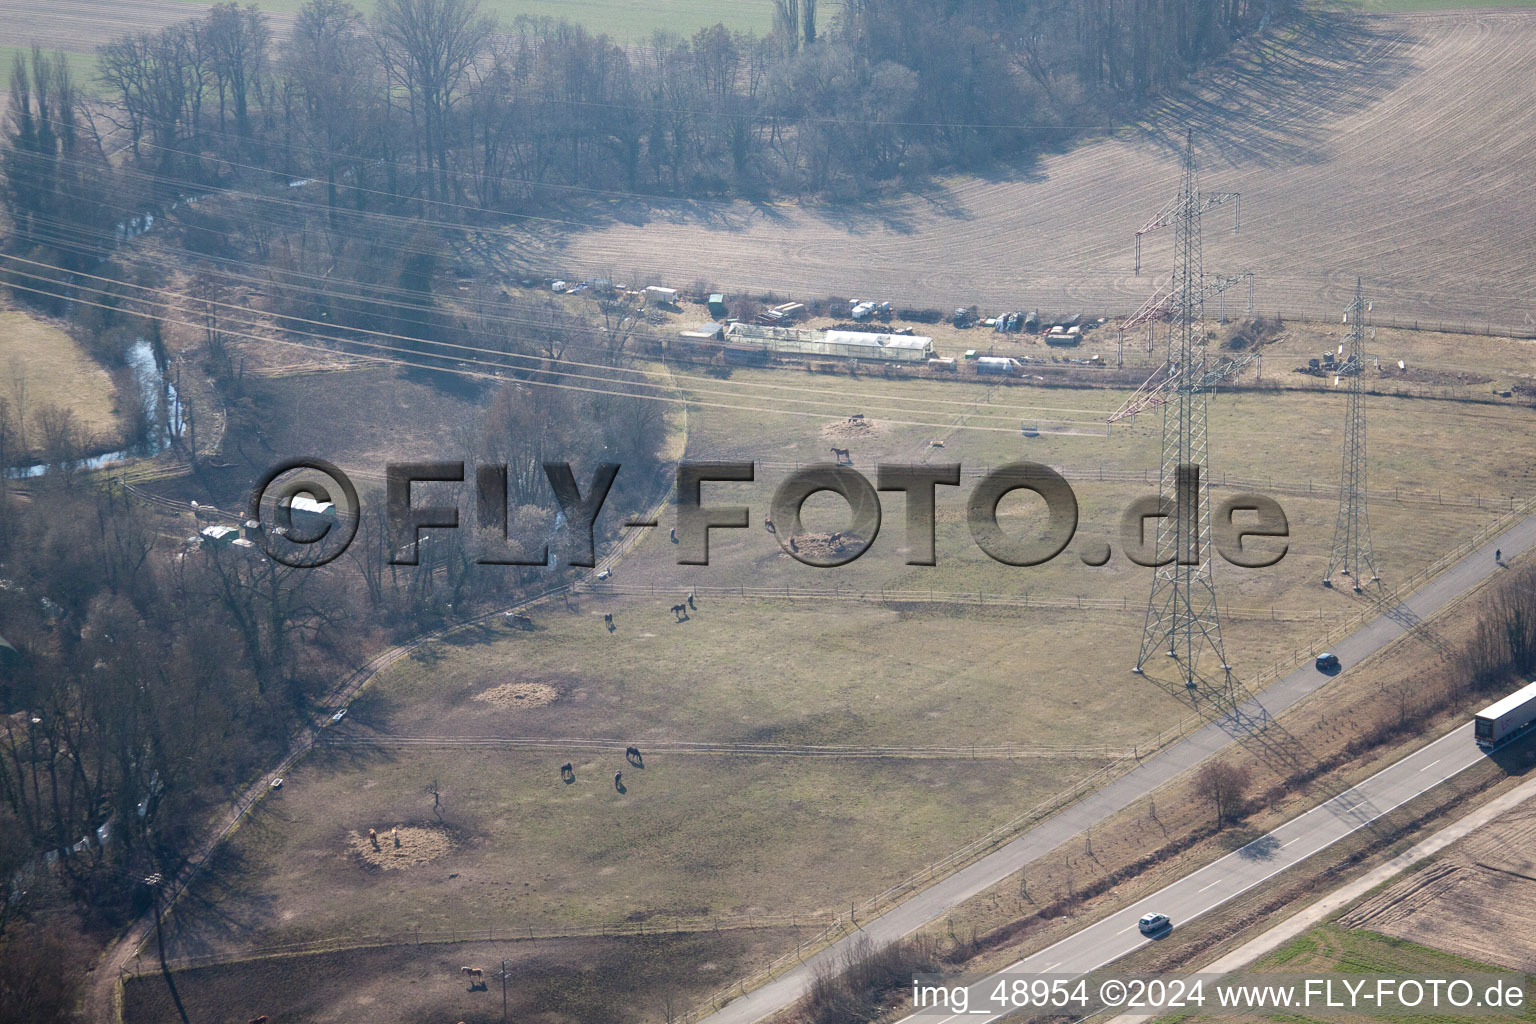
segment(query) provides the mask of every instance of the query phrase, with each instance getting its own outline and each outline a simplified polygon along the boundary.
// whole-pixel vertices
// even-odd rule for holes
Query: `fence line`
[[[654,753],[786,757],[926,759],[1118,759],[1134,756],[1138,748],[1091,745],[1051,747],[1004,744],[964,744],[948,746],[883,746],[793,745],[665,740],[646,740],[645,755]],[[486,737],[386,736],[331,736],[330,743],[339,746],[388,748],[501,749],[560,752],[573,750],[610,751],[622,749],[630,743],[626,739],[585,737],[557,738],[501,736]]]

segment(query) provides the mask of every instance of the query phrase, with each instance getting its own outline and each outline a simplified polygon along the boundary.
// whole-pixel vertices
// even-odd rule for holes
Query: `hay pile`
[[[795,538],[797,554],[807,558],[826,560],[841,558],[858,550],[865,544],[865,540],[858,534],[847,531],[837,531],[830,534],[813,534]]]
[[[521,710],[550,705],[558,699],[558,692],[554,687],[541,683],[520,682],[497,685],[474,696],[476,700],[488,703],[501,710]]]
[[[827,423],[820,431],[821,436],[829,440],[855,440],[875,438],[885,433],[887,428],[866,416]]]
[[[445,828],[434,825],[398,826],[399,847],[396,846],[388,827],[377,831],[378,849],[374,848],[367,835],[366,830],[349,832],[347,839],[347,849],[368,865],[388,870],[408,869],[428,863],[452,852],[456,844],[450,832]]]

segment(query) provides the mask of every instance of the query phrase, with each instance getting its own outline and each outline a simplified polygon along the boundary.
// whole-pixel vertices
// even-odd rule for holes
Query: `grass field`
[[[1442,978],[1471,973],[1508,975],[1500,968],[1449,954],[1406,940],[1396,939],[1368,931],[1342,929],[1333,925],[1322,925],[1307,932],[1257,962],[1247,976],[1261,981],[1264,973],[1302,974],[1313,977],[1363,974],[1426,978]],[[1466,1012],[1418,1013],[1407,1015],[1364,1014],[1351,1018],[1335,1016],[1312,1017],[1302,1014],[1225,1014],[1210,1012],[1200,1014],[1161,1017],[1160,1024],[1172,1024],[1181,1020],[1230,1021],[1274,1020],[1291,1022],[1348,1019],[1413,1022],[1420,1024],[1443,1024],[1467,1020]],[[1503,1014],[1479,1014],[1479,1020],[1507,1022],[1536,1020],[1536,1008],[1528,1004],[1522,1012]]]
[[[333,743],[291,771],[285,789],[240,830],[196,896],[218,912],[179,914],[178,952],[374,935],[381,915],[433,931],[456,927],[530,927],[540,934],[637,923],[785,915],[824,920],[1100,769],[1107,750],[1143,746],[1196,710],[1183,688],[1132,677],[1147,576],[1117,555],[1106,568],[1087,568],[1075,547],[1047,566],[1018,570],[991,561],[975,547],[963,518],[967,488],[940,489],[937,568],[906,567],[900,496],[886,495],[886,523],[872,552],[841,570],[814,570],[790,559],[760,524],[775,486],[794,462],[826,461],[830,446],[852,446],[855,466],[871,475],[876,461],[953,460],[977,469],[1021,456],[1066,466],[1076,483],[1085,541],[1113,533],[1122,507],[1148,486],[1111,478],[1151,463],[1158,430],[1147,420],[1103,437],[954,431],[934,450],[935,427],[896,425],[874,411],[941,424],[1016,404],[1046,405],[1040,417],[1099,417],[1122,396],[1108,391],[998,390],[942,383],[831,379],[790,371],[754,371],[690,385],[696,396],[750,385],[816,389],[814,397],[871,409],[868,431],[851,441],[819,422],[758,411],[788,403],[712,401],[689,412],[689,457],[764,459],[757,482],[707,486],[706,504],[750,504],[752,529],[716,531],[710,567],[679,567],[664,522],[618,565],[611,583],[627,592],[587,595],[536,610],[533,633],[492,626],[462,632],[395,665],[363,691]],[[1318,587],[1335,511],[1337,396],[1320,392],[1222,394],[1212,404],[1213,464],[1225,472],[1292,488],[1279,496],[1292,521],[1293,552],[1273,571],[1221,567],[1227,648],[1243,683],[1310,653],[1309,639],[1369,601]],[[1536,457],[1524,446],[1531,410],[1393,398],[1372,401],[1372,437],[1383,438],[1373,488],[1440,489],[1449,497],[1523,489]],[[1378,558],[1392,580],[1428,564],[1491,513],[1382,499],[1373,508]],[[976,591],[994,600],[905,604],[772,598],[781,587]],[[442,843],[398,872],[369,865],[360,836],[395,826],[442,831]],[[862,747],[961,748],[1011,744],[1019,757],[859,757]],[[827,531],[844,525],[834,501],[807,503],[807,528]],[[1002,522],[1012,532],[1038,528],[1036,509],[1010,498]],[[1028,593],[1042,599],[1096,602],[1088,610],[995,606]],[[364,432],[339,455],[347,463],[383,442]],[[667,611],[694,587],[700,594],[685,623]],[[621,751],[631,742],[648,752],[644,769],[625,766]],[[1445,449],[1467,452],[1454,468],[1434,456]],[[556,768],[569,759],[576,779],[564,784]],[[440,785],[442,822],[426,789]],[[810,756],[823,746],[843,747],[840,757]],[[626,793],[615,792],[612,773],[623,768]],[[1319,494],[1292,493],[1312,479]]]
[[[35,445],[38,439],[31,420],[45,403],[73,409],[84,429],[99,442],[110,443],[119,436],[115,410],[115,391],[111,375],[90,357],[64,332],[19,310],[0,308],[0,394],[9,404],[13,418],[21,407],[26,410],[28,441]]]
[[[742,929],[729,932],[637,937],[528,941],[468,941],[360,949],[302,957],[277,957],[174,972],[175,990],[191,1021],[245,1020],[266,1013],[275,1024],[353,1024],[361,1019],[384,1024],[430,1021],[501,1021],[502,987],[498,976],[504,959],[511,971],[507,991],[510,1020],[588,1024],[628,1024],[642,1020],[663,1020],[752,968],[794,939],[790,929]],[[156,1024],[181,1018],[165,979],[157,972],[129,980],[124,992],[123,1020],[128,1024]],[[484,970],[486,985],[472,991],[458,968],[476,964]]]
[[[335,748],[311,757],[241,831],[201,892],[219,908],[180,923],[175,945],[180,953],[319,939],[340,942],[418,926],[428,935],[495,930],[549,935],[584,929],[649,926],[772,923],[818,926],[846,908],[847,895],[876,891],[945,854],[1021,802],[1039,799],[1098,767],[1088,759],[906,761],[651,754],[643,769],[626,765],[621,744],[603,753],[532,753],[492,749]],[[370,827],[385,835],[396,825],[444,830],[452,847],[427,863],[398,870],[371,868],[353,849]],[[441,824],[426,788],[439,783]],[[557,766],[570,759],[575,781],[563,783]],[[625,792],[616,792],[612,773],[622,767]]]
[[[481,10],[508,25],[518,16],[560,18],[583,25],[592,33],[604,33],[620,41],[647,42],[654,31],[663,30],[689,35],[700,28],[719,23],[731,29],[765,33],[771,28],[772,8],[769,0],[733,0],[728,4],[715,0],[648,0],[642,3],[627,3],[622,0],[481,0]],[[259,0],[258,6],[271,11],[297,12],[304,0]],[[367,13],[374,7],[372,0],[359,0],[356,6]]]

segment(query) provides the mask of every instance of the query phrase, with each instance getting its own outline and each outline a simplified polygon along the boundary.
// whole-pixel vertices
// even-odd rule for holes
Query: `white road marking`
[[[1294,843],[1299,841],[1306,836],[1299,836],[1282,844],[1280,848],[1283,849]]]
[[[1219,884],[1225,880],[1220,878],[1215,881],[1196,891],[1199,893],[1202,893]]]
[[[1426,765],[1419,769],[1420,772],[1427,770],[1440,762],[1444,757],[1438,758],[1434,761]]]

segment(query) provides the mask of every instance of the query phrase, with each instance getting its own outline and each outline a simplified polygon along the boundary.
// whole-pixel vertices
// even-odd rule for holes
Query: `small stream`
[[[153,456],[169,448],[173,441],[181,436],[186,426],[185,412],[174,384],[167,378],[164,367],[157,361],[152,343],[145,339],[138,339],[126,350],[125,360],[140,393],[144,408],[148,415],[148,431],[144,438],[131,446],[88,457],[79,462],[79,468],[94,469],[129,458]],[[9,475],[19,478],[32,478],[44,475],[51,468],[46,462],[10,469]]]

